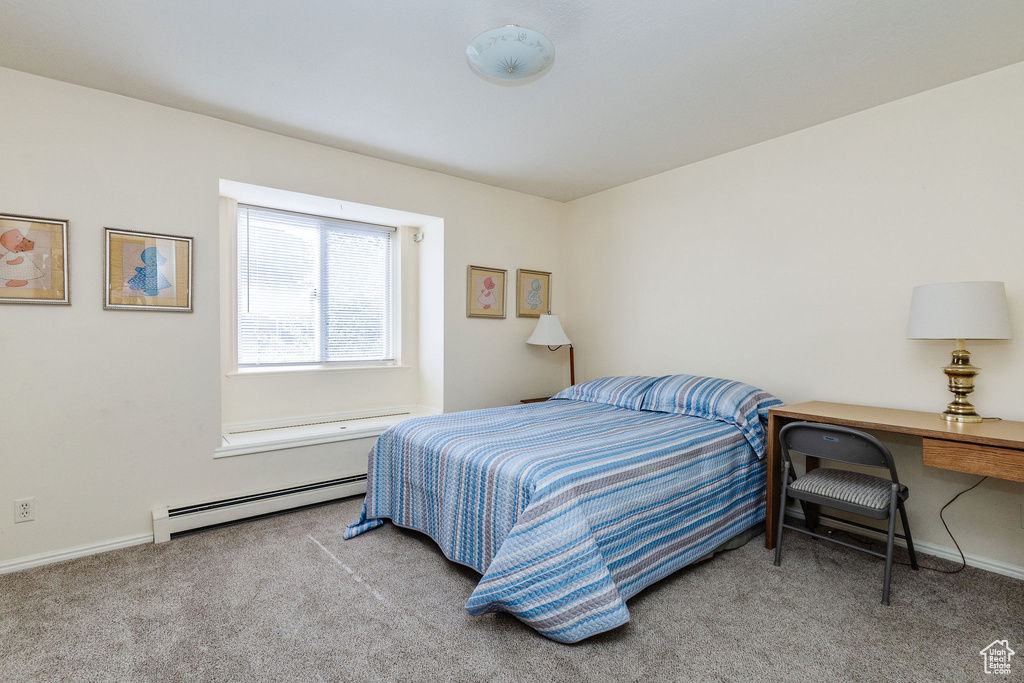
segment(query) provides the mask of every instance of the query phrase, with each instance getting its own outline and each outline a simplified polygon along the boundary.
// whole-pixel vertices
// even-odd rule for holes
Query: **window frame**
[[[405,368],[402,362],[403,342],[402,317],[402,284],[401,227],[393,226],[246,202],[236,201],[231,234],[231,313],[231,342],[229,375],[247,375],[359,371],[371,370],[375,371]],[[239,359],[240,344],[239,337],[241,292],[239,290],[240,267],[239,223],[242,209],[249,209],[308,217],[337,224],[349,225],[358,230],[363,225],[367,231],[387,233],[390,241],[391,272],[390,333],[392,359],[378,360],[350,360],[330,361],[318,360],[297,362],[244,364]],[[317,306],[318,330],[316,341],[319,357],[323,358],[326,341],[324,315],[328,299],[324,298]],[[324,249],[325,233],[322,227],[319,231],[320,250]],[[321,270],[318,275],[322,277],[325,271]]]

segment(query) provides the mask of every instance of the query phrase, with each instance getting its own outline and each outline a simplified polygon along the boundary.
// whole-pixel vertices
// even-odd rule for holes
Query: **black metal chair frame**
[[[806,422],[796,422],[784,426],[779,434],[783,463],[782,489],[779,504],[779,522],[774,565],[781,566],[783,527],[878,557],[886,560],[883,588],[882,604],[889,605],[890,586],[894,539],[898,537],[906,541],[912,569],[919,569],[904,504],[909,495],[907,487],[900,484],[893,459],[889,450],[873,436],[860,431],[844,427]],[[793,490],[789,487],[795,480],[790,450],[807,456],[869,467],[888,469],[892,483],[888,508],[878,509],[810,492]],[[816,504],[876,519],[888,519],[887,548],[883,554],[812,532],[815,516],[836,520],[875,532],[880,531],[875,527],[822,513],[810,515],[806,503]],[[787,497],[799,501],[805,515],[806,529],[786,524],[785,513]],[[904,534],[895,533],[895,520],[897,510],[901,517]]]

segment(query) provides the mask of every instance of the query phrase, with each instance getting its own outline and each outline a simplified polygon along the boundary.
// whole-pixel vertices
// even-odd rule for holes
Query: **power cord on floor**
[[[954,570],[947,570],[919,565],[922,568],[941,573],[950,574],[955,574],[960,572],[967,567],[966,560],[963,552],[949,528],[943,516],[945,509],[954,502],[962,495],[972,490],[978,486],[988,478],[986,474],[980,480],[970,487],[960,492],[944,505],[940,510],[939,515],[943,525],[958,551],[961,557],[962,565]],[[901,562],[900,564],[910,564]]]
[[[958,551],[961,558],[961,566],[953,570],[948,570],[935,567],[926,566],[918,562],[919,568],[940,573],[949,574],[955,574],[964,570],[967,566],[965,557],[963,552],[949,528],[944,518],[943,514],[946,509],[961,496],[977,487],[989,477],[985,476],[977,482],[971,486],[959,492],[940,509],[939,515],[943,525]],[[845,534],[851,540],[857,540],[857,537],[839,529],[838,531]],[[893,560],[893,563],[905,566],[911,566],[910,562],[905,562]],[[829,530],[830,535],[836,530]]]

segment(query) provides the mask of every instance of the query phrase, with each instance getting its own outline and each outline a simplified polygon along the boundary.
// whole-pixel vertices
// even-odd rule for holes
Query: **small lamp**
[[[554,351],[564,345],[569,345],[570,373],[570,384],[575,385],[574,366],[574,350],[572,345],[561,326],[557,315],[541,314],[536,327],[534,331],[525,343],[536,345],[543,345]]]
[[[951,363],[943,368],[948,378],[948,387],[955,397],[941,417],[953,422],[974,423],[983,421],[966,397],[974,390],[974,379],[980,369],[970,364],[970,354],[965,347],[965,339],[1011,339],[1005,288],[1003,282],[956,282],[918,286],[913,289],[907,335],[907,339],[943,339],[956,340],[958,346],[952,353]]]

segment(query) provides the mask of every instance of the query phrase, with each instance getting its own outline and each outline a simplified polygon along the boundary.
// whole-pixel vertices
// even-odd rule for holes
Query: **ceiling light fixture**
[[[479,75],[491,82],[502,84],[520,84],[535,80],[544,74],[551,66],[554,60],[554,48],[550,42],[542,33],[512,24],[486,31],[475,38],[467,48],[467,60],[471,68]]]

